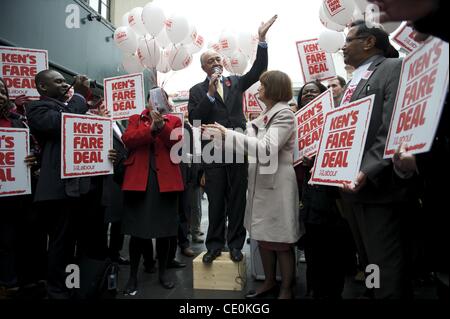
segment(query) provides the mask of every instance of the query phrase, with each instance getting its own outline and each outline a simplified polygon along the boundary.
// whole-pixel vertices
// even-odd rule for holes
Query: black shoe
[[[166,289],[173,289],[175,285],[174,282],[169,279],[168,279],[167,275],[163,275],[159,277],[160,284]]]
[[[241,250],[233,248],[230,251],[230,259],[235,262],[239,262],[242,261],[243,257]]]
[[[272,298],[276,298],[278,295],[279,291],[279,287],[276,285],[271,288],[265,291],[258,293],[254,290],[249,291],[245,296],[246,299],[253,299]]]
[[[171,260],[173,261],[168,262],[167,267],[168,269],[173,268],[185,268],[186,266],[186,264],[184,263],[182,263],[174,259],[175,260]]]
[[[202,263],[207,263],[209,264],[213,262],[217,257],[221,255],[221,250],[219,249],[215,249],[217,250],[208,250],[206,254],[204,255],[202,261],[204,262]]]

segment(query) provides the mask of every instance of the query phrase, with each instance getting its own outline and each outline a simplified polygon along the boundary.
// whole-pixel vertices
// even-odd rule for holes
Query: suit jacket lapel
[[[359,99],[360,94],[363,92],[367,85],[370,79],[376,71],[378,67],[385,59],[384,57],[380,56],[372,62],[371,66],[368,68],[367,72],[372,72],[368,78],[366,79],[363,78],[359,83],[355,91],[352,96],[351,101],[352,102]]]

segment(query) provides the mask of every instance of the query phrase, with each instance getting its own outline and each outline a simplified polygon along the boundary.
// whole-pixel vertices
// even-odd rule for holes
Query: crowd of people
[[[76,290],[67,288],[67,265],[77,264],[88,269],[94,267],[93,261],[111,260],[130,267],[129,278],[123,290],[126,295],[135,296],[139,289],[138,272],[142,255],[145,273],[158,272],[159,283],[168,290],[176,284],[167,269],[187,266],[175,259],[177,247],[184,256],[195,257],[189,242],[203,243],[200,227],[202,188],[206,192],[209,204],[203,263],[210,264],[228,247],[230,259],[238,263],[244,258],[242,251],[247,235],[257,241],[264,271],[264,284],[246,294],[246,298],[293,298],[296,279],[296,248],[305,252],[307,293],[316,299],[337,300],[342,298],[346,275],[365,270],[368,265],[377,265],[380,270],[380,286],[366,290],[364,297],[383,299],[409,299],[414,297],[413,278],[425,274],[433,274],[439,298],[448,298],[448,240],[445,236],[450,220],[445,208],[446,190],[439,186],[439,180],[446,180],[450,173],[445,167],[450,158],[448,106],[444,109],[432,148],[429,152],[413,156],[401,145],[392,160],[382,159],[399,83],[402,61],[394,53],[387,33],[380,28],[369,27],[362,20],[350,24],[343,50],[345,63],[355,69],[348,84],[341,76],[328,81],[336,107],[374,94],[375,98],[360,170],[355,182],[341,188],[309,184],[314,158],[303,157],[299,166],[293,166],[295,113],[328,89],[318,81],[306,83],[300,90],[296,105],[288,104],[293,100],[292,84],[288,75],[280,71],[268,71],[268,45],[265,40],[267,32],[276,20],[275,16],[258,28],[259,41],[255,63],[244,76],[223,76],[223,60],[217,52],[207,51],[201,55],[201,65],[208,78],[191,88],[189,93],[188,116],[183,122],[177,116],[154,109],[149,95],[147,107],[141,114],[131,116],[125,129],[120,122],[113,123],[113,145],[108,158],[114,165],[114,175],[61,179],[61,113],[108,115],[101,98],[89,87],[87,76],[75,76],[73,94],[69,94],[71,87],[59,72],[48,69],[37,74],[35,80],[41,99],[29,102],[24,96],[11,101],[4,81],[0,79],[0,127],[29,128],[31,152],[24,160],[31,169],[32,195],[0,197],[0,297],[27,296],[58,299],[87,297]],[[374,1],[381,7],[383,20],[411,20],[417,31],[448,39],[440,30],[435,31],[431,22],[442,16],[438,1],[408,0]],[[267,108],[256,118],[247,122],[242,110],[242,94],[259,80],[259,98]],[[193,162],[193,129],[202,129],[202,147],[211,149],[214,161]],[[181,141],[183,160],[179,165],[172,160],[171,149]],[[120,256],[125,234],[129,236],[129,260]],[[266,159],[276,159],[276,169],[271,171]],[[276,281],[277,262],[280,268],[281,284]]]

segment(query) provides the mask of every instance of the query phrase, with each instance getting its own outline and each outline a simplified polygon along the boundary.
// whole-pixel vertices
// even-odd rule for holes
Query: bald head
[[[65,100],[65,92],[68,90],[69,86],[66,82],[65,78],[58,72],[54,70],[45,70],[38,73],[35,77],[36,87],[40,95],[60,100]]]
[[[214,68],[219,67],[223,73],[223,60],[221,55],[217,52],[213,50],[208,50],[201,55],[200,60],[202,68],[207,74],[209,76],[211,76],[214,72]]]

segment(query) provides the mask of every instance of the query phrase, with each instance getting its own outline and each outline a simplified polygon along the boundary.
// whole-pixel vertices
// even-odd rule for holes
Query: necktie
[[[217,92],[220,96],[222,99],[223,100],[224,100],[223,93],[223,89],[222,82],[219,80],[217,83]]]

